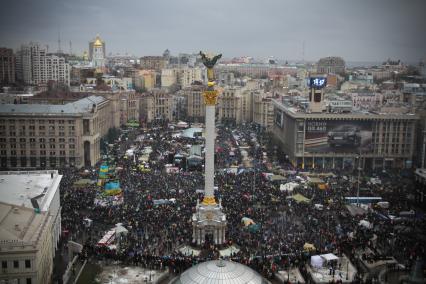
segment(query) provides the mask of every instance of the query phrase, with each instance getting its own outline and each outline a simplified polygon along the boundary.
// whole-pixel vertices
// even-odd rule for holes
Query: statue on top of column
[[[205,67],[207,68],[207,72],[208,82],[212,82],[212,84],[215,80],[213,68],[216,63],[222,56],[222,54],[219,54],[215,56],[211,56],[207,55],[201,51],[200,52],[201,59]]]

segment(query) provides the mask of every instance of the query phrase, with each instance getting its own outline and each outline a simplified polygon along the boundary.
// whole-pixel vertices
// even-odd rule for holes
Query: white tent
[[[293,182],[288,182],[290,183],[282,184],[280,186],[280,191],[293,192],[294,188],[295,188],[300,184]]]
[[[311,266],[315,268],[321,268],[323,264],[323,257],[322,259],[320,255],[313,255],[315,256],[311,256]]]
[[[373,227],[371,223],[369,221],[365,220],[361,220],[358,225],[364,227],[368,229],[371,229]]]
[[[326,261],[338,260],[339,258],[335,255],[331,253],[327,253],[329,254],[323,254],[319,256]]]

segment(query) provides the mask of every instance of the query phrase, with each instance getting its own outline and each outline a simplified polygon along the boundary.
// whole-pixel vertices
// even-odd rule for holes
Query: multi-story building
[[[242,121],[242,95],[243,89],[240,87],[226,87],[220,95],[218,99],[218,119],[223,123],[227,123],[240,124]]]
[[[271,129],[273,125],[274,115],[274,108],[272,104],[272,96],[270,93],[258,92],[254,92],[253,103],[253,121],[268,130],[272,130]]]
[[[167,62],[167,59],[161,56],[145,56],[140,58],[140,69],[156,70],[158,71],[162,69],[166,66]]]
[[[140,98],[140,116],[142,122],[149,123],[156,121],[173,121],[174,118],[173,113],[173,99],[172,95],[163,90],[155,89],[145,94]]]
[[[0,271],[0,283],[22,283],[39,284],[50,283],[53,271],[55,253],[61,232],[60,195],[59,186],[62,176],[56,171],[35,171],[31,172],[0,172],[0,212],[2,216],[0,223],[1,230],[0,239],[0,260],[2,267]]]
[[[415,136],[416,124],[419,118],[416,114],[399,112],[395,108],[391,112],[379,111],[375,112],[355,111],[346,113],[310,112],[283,99],[273,99],[274,111],[274,122],[273,133],[283,150],[288,156],[293,165],[303,168],[317,167],[322,168],[334,168],[357,167],[358,163],[363,168],[375,169],[380,168],[411,168],[415,146]]]
[[[179,69],[178,76],[178,81],[182,89],[190,86],[195,82],[197,81],[199,82],[203,82],[203,81],[206,76],[203,76],[204,72],[205,72],[204,69],[197,67],[193,67],[195,68],[185,68]]]
[[[0,167],[4,169],[53,168],[69,166],[81,167],[86,166],[92,166],[100,159],[100,139],[107,134],[108,129],[114,126],[115,115],[112,109],[113,104],[102,96],[91,96],[77,101],[61,105],[34,104],[30,105],[18,104],[8,104],[0,105]]]
[[[376,92],[368,90],[357,90],[349,93],[350,98],[352,99],[353,105],[356,108],[370,108],[374,107],[381,106],[383,102],[383,94],[379,92]]]
[[[164,88],[170,87],[175,84],[177,84],[178,76],[178,69],[172,68],[170,69],[162,69],[161,72],[161,87]]]
[[[15,81],[15,58],[12,49],[4,48],[0,48],[0,85],[3,84],[13,84]]]
[[[184,97],[186,98],[187,119],[192,122],[205,122],[205,107],[203,93],[206,89],[206,86],[202,85],[195,85],[195,84],[189,87],[188,87],[183,90]]]
[[[343,75],[345,72],[345,61],[340,57],[326,57],[320,59],[317,64],[317,73],[324,74],[330,74],[328,73]]]
[[[70,85],[70,67],[65,58],[54,55],[48,55],[46,49],[41,47],[35,43],[31,43],[28,45],[23,45],[18,52],[16,58],[16,68],[17,80],[29,85],[44,85],[51,81],[62,83],[66,85]]]

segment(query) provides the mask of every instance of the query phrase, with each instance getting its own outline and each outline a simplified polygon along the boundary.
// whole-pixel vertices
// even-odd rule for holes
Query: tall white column
[[[205,197],[214,197],[214,156],[215,122],[215,105],[206,105],[205,131],[205,193],[204,191]]]

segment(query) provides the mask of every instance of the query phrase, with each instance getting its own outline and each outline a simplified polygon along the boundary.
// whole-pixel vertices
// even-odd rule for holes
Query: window
[[[32,279],[30,278],[26,278],[26,284],[32,284]]]
[[[49,120],[49,124],[54,124],[56,122],[53,120]]]
[[[59,142],[61,143],[65,143],[65,139],[63,138],[59,138]]]
[[[44,144],[40,144],[40,149],[45,149],[46,147],[46,145]]]
[[[31,268],[31,262],[28,258],[26,261],[25,259],[25,268]]]
[[[39,130],[45,130],[45,126],[41,125],[40,127],[39,125]]]
[[[7,269],[7,261],[2,261],[2,267],[3,269]]]
[[[13,267],[15,268],[19,268],[19,261],[15,260],[13,262]]]
[[[50,144],[50,149],[55,149],[56,148],[55,144]]]
[[[39,138],[39,142],[42,143],[46,142],[45,141],[45,139],[43,138]]]
[[[74,144],[70,144],[69,147],[71,149],[75,149],[75,145]]]

